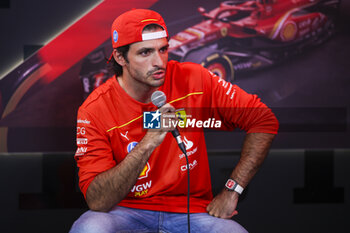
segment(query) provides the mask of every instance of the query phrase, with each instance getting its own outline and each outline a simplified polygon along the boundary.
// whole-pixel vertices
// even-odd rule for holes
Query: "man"
[[[168,32],[162,17],[152,10],[135,9],[120,15],[112,24],[112,44],[114,49],[111,59],[116,76],[94,91],[79,109],[78,113],[77,142],[78,148],[75,156],[79,169],[79,184],[90,209],[77,220],[72,227],[71,232],[187,232],[187,170],[190,170],[191,187],[190,192],[191,232],[247,232],[244,228],[230,218],[235,215],[239,195],[252,178],[265,158],[278,127],[278,122],[270,110],[254,95],[248,94],[237,86],[226,82],[199,65],[191,63],[168,62]],[[212,198],[209,169],[203,129],[184,130],[180,128],[180,132],[186,143],[189,165],[186,161],[174,138],[169,133],[175,126],[153,130],[143,129],[143,112],[157,110],[151,102],[151,95],[157,90],[163,91],[169,102],[158,110],[162,113],[173,113],[179,110],[193,112],[194,116],[203,119],[209,117],[222,123],[219,129],[230,130],[239,127],[247,131],[239,162],[233,171],[221,193]]]

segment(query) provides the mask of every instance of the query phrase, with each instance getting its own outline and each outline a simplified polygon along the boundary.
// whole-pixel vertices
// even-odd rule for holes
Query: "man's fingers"
[[[224,214],[219,211],[211,210],[209,212],[209,208],[207,206],[207,210],[208,214],[214,217],[226,219],[229,219],[238,214],[238,211],[235,210],[231,215],[229,214]]]
[[[239,213],[238,212],[237,210],[236,210],[231,214],[230,218],[231,218]]]
[[[175,112],[175,108],[170,104],[168,103],[164,105],[159,109],[161,113],[162,113],[173,112],[171,113]]]
[[[209,212],[209,216],[210,215],[214,217],[219,217],[221,215],[217,214],[219,213]]]
[[[168,103],[164,105],[159,109],[162,114],[162,123],[165,128],[166,131],[171,131],[175,129],[177,125],[177,117],[175,113],[175,108],[170,104]]]

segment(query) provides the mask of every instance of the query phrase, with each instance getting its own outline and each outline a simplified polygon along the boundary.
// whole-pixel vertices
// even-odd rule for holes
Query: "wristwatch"
[[[239,185],[236,181],[232,179],[228,179],[225,185],[226,189],[230,191],[234,191],[238,193],[238,194],[242,194],[243,190],[244,190],[243,187]]]

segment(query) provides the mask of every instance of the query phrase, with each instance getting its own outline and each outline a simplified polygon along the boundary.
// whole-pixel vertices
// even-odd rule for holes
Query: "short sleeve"
[[[210,117],[221,120],[222,121],[222,125],[221,129],[226,130],[232,130],[237,127],[249,133],[266,133],[277,134],[279,125],[275,116],[269,108],[255,95],[249,94],[236,85],[229,82],[227,82],[216,75],[205,69],[202,72],[204,89],[207,96],[210,107]]]
[[[79,170],[79,186],[85,198],[88,187],[92,181],[98,174],[107,170],[115,166],[116,162],[114,159],[111,146],[109,141],[108,136],[99,122],[97,117],[80,108],[78,112],[77,121],[77,136],[76,141],[77,145],[77,149],[74,157],[77,163]]]

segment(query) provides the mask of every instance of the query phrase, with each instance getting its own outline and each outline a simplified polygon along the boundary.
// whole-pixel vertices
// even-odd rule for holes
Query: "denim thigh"
[[[92,211],[90,210],[86,212],[75,221],[69,233],[110,233],[121,232],[138,233],[142,232],[147,233],[155,232],[174,233],[187,233],[187,214],[143,210],[121,207],[117,206],[107,213]],[[190,216],[191,232],[196,233],[247,233],[247,232],[241,225],[234,221],[229,219],[224,219],[213,217],[206,213],[197,213]]]
[[[233,220],[229,219],[225,219],[217,218],[212,216],[207,213],[194,213],[196,214],[191,214],[190,219],[190,223],[191,233],[207,233],[205,232],[212,233],[247,233],[247,231],[239,224]],[[181,214],[165,213],[165,217],[161,223],[160,228],[163,232],[176,233],[184,233],[188,232],[187,219],[187,214]]]
[[[94,211],[89,210],[79,217],[74,223],[69,233],[103,233],[128,232],[132,233],[145,232],[149,233],[152,232],[158,232],[158,227],[159,212],[154,211],[140,210],[129,208],[121,207],[117,206],[107,213]]]

